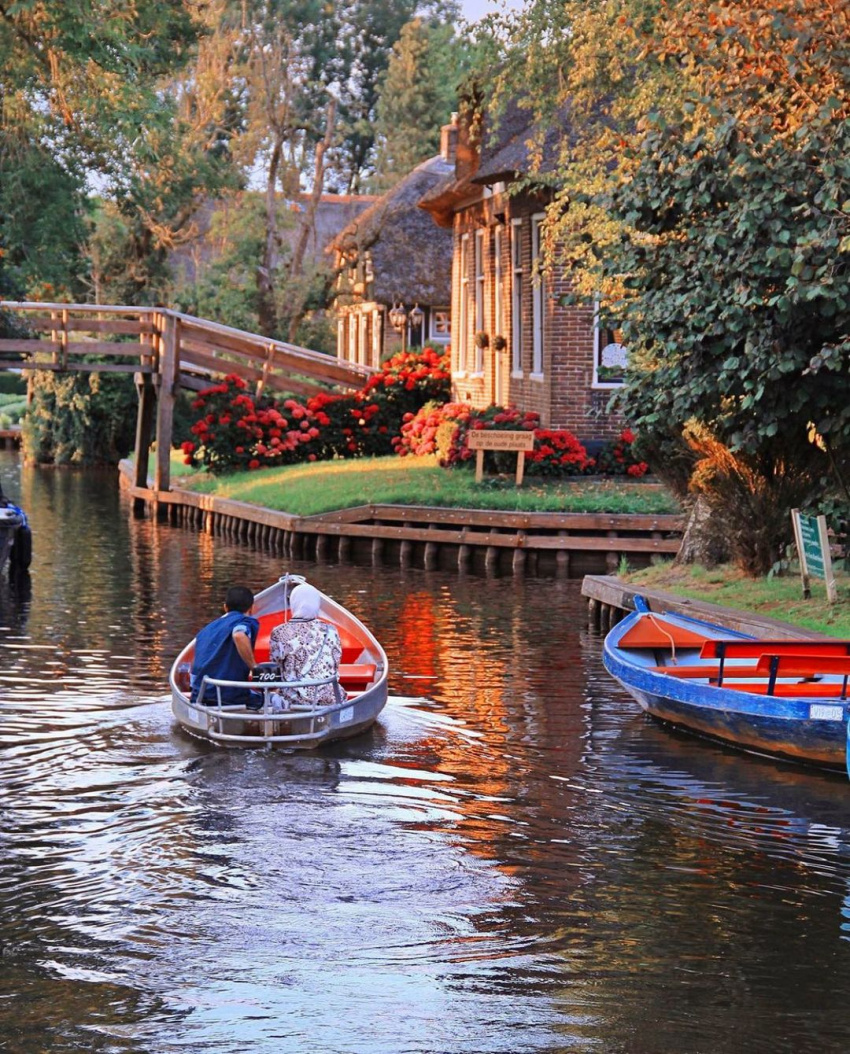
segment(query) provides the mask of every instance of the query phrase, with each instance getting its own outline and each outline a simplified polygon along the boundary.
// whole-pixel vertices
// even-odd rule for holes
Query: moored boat
[[[4,495],[0,487],[0,571],[8,563],[10,570],[14,572],[26,571],[30,567],[32,552],[32,535],[27,516],[23,510]]]
[[[653,613],[643,597],[636,596],[635,609],[607,634],[602,655],[605,667],[651,716],[681,728],[753,752],[831,768],[846,767],[850,775],[848,679],[850,675],[850,640],[773,640],[744,635],[712,623],[669,612]]]
[[[370,631],[348,610],[322,593],[318,618],[335,626],[340,636],[342,653],[337,682],[337,701],[331,705],[313,705],[308,702],[292,702],[288,709],[276,709],[276,695],[330,683],[328,679],[289,681],[266,679],[241,682],[221,681],[206,677],[196,700],[192,702],[190,680],[195,641],[191,641],[174,660],[170,675],[172,710],[177,721],[187,732],[213,742],[232,745],[314,748],[328,742],[353,736],[369,729],[385,706],[388,695],[388,666],[385,651]],[[273,629],[290,618],[289,597],[294,587],[304,581],[303,576],[287,574],[256,596],[253,611],[261,626],[253,651],[258,664],[268,664],[270,635]],[[248,709],[242,705],[217,704],[218,689],[235,686],[250,690],[259,709]]]

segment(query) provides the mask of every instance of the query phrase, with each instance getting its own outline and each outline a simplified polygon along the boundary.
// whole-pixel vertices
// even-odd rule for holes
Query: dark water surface
[[[450,1054],[577,1051],[632,1054],[850,1051],[850,788],[843,779],[751,759],[670,733],[643,718],[601,668],[599,638],[587,630],[578,582],[478,578],[384,568],[296,565],[373,627],[389,652],[393,698],[374,732],[316,755],[222,750],[191,740],[174,727],[166,694],[166,671],[177,650],[217,608],[231,580],[262,588],[283,570],[276,558],[183,530],[132,519],[113,475],[20,469],[14,454],[0,452],[0,480],[31,514],[36,545],[30,587],[0,578],[0,1050],[14,1052],[316,1052],[320,1054]]]

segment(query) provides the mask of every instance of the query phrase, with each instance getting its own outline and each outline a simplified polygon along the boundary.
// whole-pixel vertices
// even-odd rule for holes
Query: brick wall
[[[569,291],[569,276],[562,273],[546,278],[542,305],[543,327],[542,370],[535,376],[533,366],[532,219],[545,210],[545,200],[538,196],[497,193],[467,206],[455,213],[452,288],[453,397],[482,408],[496,402],[539,412],[544,426],[569,429],[582,438],[607,438],[616,434],[624,423],[605,409],[613,391],[593,387],[594,319],[591,308],[563,307],[558,300]],[[483,370],[475,369],[475,232],[483,229],[484,297],[484,331],[490,336],[490,347],[483,352]],[[519,219],[522,293],[521,304],[522,335],[519,370],[513,371],[513,274],[510,233]],[[496,303],[496,228],[501,228],[501,266],[503,297],[502,335],[508,342],[503,352],[494,349]],[[459,361],[463,347],[461,291],[461,240],[468,235],[467,267],[466,362]]]

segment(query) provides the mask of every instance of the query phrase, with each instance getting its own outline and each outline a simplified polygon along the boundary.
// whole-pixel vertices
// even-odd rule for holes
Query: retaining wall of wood
[[[121,488],[132,498],[136,514],[153,516],[162,521],[262,547],[295,559],[381,564],[495,574],[509,573],[578,578],[584,575],[615,570],[623,557],[633,566],[646,566],[655,555],[671,555],[678,551],[683,524],[680,516],[545,513],[517,513],[430,507],[369,504],[320,516],[300,517],[241,502],[172,488],[169,492],[134,485],[131,462],[120,463]]]

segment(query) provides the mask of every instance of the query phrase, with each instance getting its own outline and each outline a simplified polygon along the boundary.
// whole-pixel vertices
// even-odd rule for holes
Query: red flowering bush
[[[202,413],[190,429],[196,440],[182,443],[185,464],[205,467],[215,474],[241,468],[253,469],[275,464],[286,464],[305,459],[310,453],[304,448],[313,443],[319,434],[313,415],[307,408],[289,398],[279,407],[274,399],[262,397],[256,400],[246,393],[244,380],[235,375],[228,375],[222,382],[200,392],[192,404],[193,409]]]
[[[634,449],[636,435],[631,429],[627,428],[620,433],[617,439],[606,443],[597,455],[596,459],[597,471],[602,474],[617,475],[627,475],[633,478],[639,478],[645,475],[649,469],[648,464],[639,458]]]
[[[528,475],[536,475],[558,477],[583,474],[592,469],[595,463],[579,440],[568,430],[535,429],[535,448],[525,455]]]
[[[440,464],[447,467],[472,462],[475,453],[469,449],[466,438],[470,430],[486,429],[517,430],[534,430],[535,448],[526,455],[527,472],[532,475],[564,476],[586,473],[595,464],[581,443],[567,430],[539,429],[539,415],[533,412],[522,413],[514,407],[491,406],[485,410],[476,410],[466,403],[451,403],[443,405],[428,404],[416,414],[407,414],[399,436],[392,442],[399,456],[437,454]],[[508,452],[488,452],[484,455],[497,471],[514,472],[517,454]]]
[[[351,395],[331,395],[323,392],[309,400],[306,406],[316,417],[321,429],[317,450],[320,457],[345,457],[379,455],[392,452],[392,441],[399,433],[405,416],[416,413],[426,402],[447,400],[450,390],[450,363],[448,354],[427,347],[420,352],[399,353],[383,363],[381,370],[370,378],[361,390]]]

